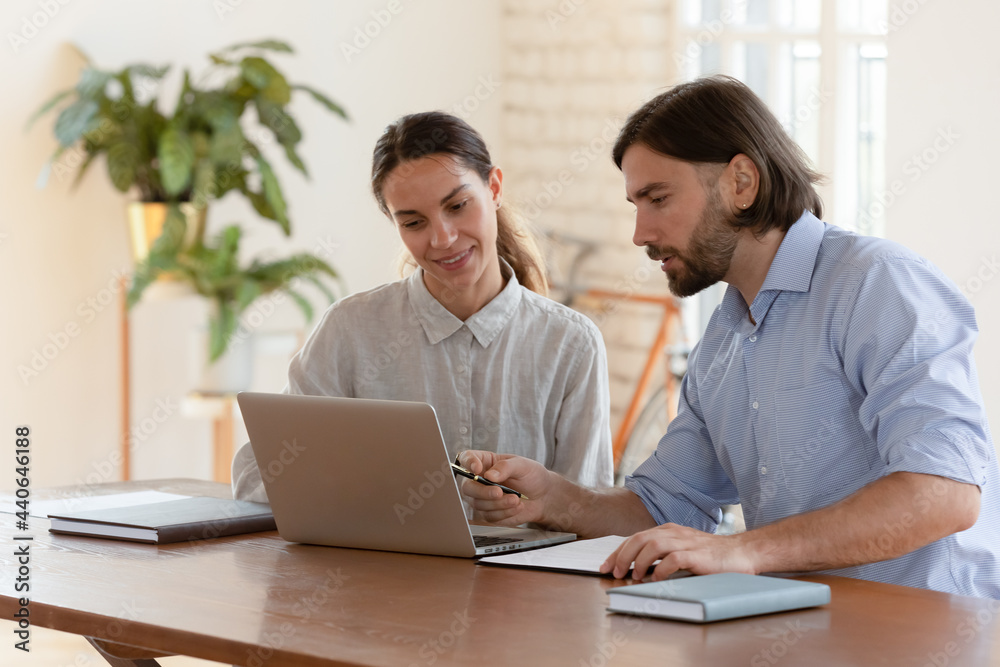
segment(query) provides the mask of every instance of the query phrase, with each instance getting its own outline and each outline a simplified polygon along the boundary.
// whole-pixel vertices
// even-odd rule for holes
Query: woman
[[[492,163],[483,139],[466,122],[440,111],[407,115],[386,129],[374,149],[371,187],[381,209],[392,221],[417,268],[408,278],[342,299],[330,307],[302,350],[290,361],[287,393],[423,401],[435,408],[451,458],[466,449],[483,449],[529,457],[570,479],[589,486],[610,486],[612,469],[606,353],[599,331],[588,318],[543,296],[547,285],[536,247],[502,206],[502,171]],[[233,467],[234,496],[239,499],[267,501],[249,444],[237,453]]]

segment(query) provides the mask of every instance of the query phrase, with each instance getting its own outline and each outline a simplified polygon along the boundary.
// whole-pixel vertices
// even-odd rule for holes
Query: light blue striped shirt
[[[1000,476],[971,352],[978,331],[972,307],[956,286],[928,261],[894,242],[847,232],[805,213],[789,230],[750,309],[753,325],[740,292],[730,286],[689,361],[678,412],[654,454],[625,481],[659,523],[671,522],[711,532],[717,528],[723,504],[742,503],[748,530],[829,505],[896,470],[933,474],[982,487],[981,513],[973,528],[949,536],[894,560],[828,571],[832,574],[984,597],[1000,598]],[[906,530],[936,500],[932,491],[884,530],[889,535]]]

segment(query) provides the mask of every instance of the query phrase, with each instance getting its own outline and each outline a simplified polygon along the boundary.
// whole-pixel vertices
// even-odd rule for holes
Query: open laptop
[[[576,539],[572,533],[469,524],[434,409],[428,403],[242,392],[237,397],[278,530],[284,540],[313,544],[462,557],[471,557],[551,545]]]

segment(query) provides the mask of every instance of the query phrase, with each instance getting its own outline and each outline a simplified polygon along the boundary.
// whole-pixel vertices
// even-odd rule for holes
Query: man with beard
[[[699,574],[727,571],[754,573],[816,571],[962,594],[1000,598],[1000,477],[971,353],[977,330],[973,309],[954,284],[928,261],[896,243],[848,232],[821,221],[822,204],[812,185],[820,178],[765,105],[745,85],[724,76],[679,85],[648,102],[627,120],[612,152],[624,176],[626,196],[637,207],[634,242],[660,263],[673,293],[684,298],[722,280],[730,286],[691,357],[682,385],[679,410],[654,454],[627,479],[624,489],[593,490],[580,487],[524,458],[464,451],[459,459],[467,468],[524,493],[530,501],[489,486],[464,482],[463,491],[486,520],[511,525],[531,521],[591,537],[612,534],[632,535],[605,563],[602,570],[623,578],[634,560],[633,578],[663,579],[680,568]],[[732,536],[715,535],[723,504],[742,503],[748,531]]]

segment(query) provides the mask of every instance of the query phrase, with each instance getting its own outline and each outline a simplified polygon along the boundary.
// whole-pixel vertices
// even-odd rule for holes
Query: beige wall
[[[392,278],[398,238],[375,206],[366,186],[371,150],[384,125],[404,112],[458,106],[489,139],[499,135],[499,87],[491,93],[479,81],[499,77],[499,1],[409,0],[243,2],[220,0],[50,2],[53,16],[44,16],[38,0],[5,2],[0,13],[5,38],[0,57],[4,102],[0,110],[0,202],[0,280],[3,284],[0,335],[0,432],[12,438],[15,425],[29,424],[34,434],[33,482],[38,486],[118,477],[113,464],[119,433],[119,340],[113,277],[129,266],[122,196],[113,189],[97,164],[76,192],[55,178],[44,191],[33,187],[40,168],[55,146],[50,116],[25,133],[24,124],[31,112],[56,91],[74,84],[80,64],[65,43],[74,41],[98,63],[112,69],[136,61],[203,66],[207,52],[236,42],[273,37],[287,40],[297,48],[297,56],[276,58],[288,76],[324,90],[348,109],[353,121],[348,125],[321,111],[310,99],[297,100],[293,108],[306,136],[302,154],[314,178],[307,182],[274,157],[290,206],[296,235],[288,241],[236,199],[224,200],[210,212],[210,229],[240,219],[254,232],[246,243],[248,252],[330,249],[329,260],[342,271],[349,290],[364,289]],[[191,387],[192,333],[203,320],[203,304],[190,298],[140,304],[133,315],[133,428],[137,428],[133,468],[135,477],[210,476],[210,420],[182,416],[179,401]],[[266,354],[254,387],[264,390],[280,390],[284,368]],[[263,330],[303,326],[299,311],[287,306],[265,319]],[[375,37],[348,61],[341,46],[367,28]],[[50,355],[38,375],[22,381],[17,367],[30,367],[34,352]],[[24,31],[31,36],[15,50],[7,34]]]
[[[997,123],[1000,106],[1000,55],[994,47],[996,26],[1000,21],[1000,5],[990,0],[955,0],[951,2],[897,2],[889,38],[887,182],[901,192],[887,207],[887,236],[903,243],[931,259],[962,288],[976,309],[980,332],[975,354],[986,406],[995,434],[1000,420],[1000,332],[1000,234],[997,223],[996,155],[1000,152],[1000,128]]]
[[[399,0],[399,11],[349,63],[341,48],[391,3],[387,0],[356,2],[128,2],[121,0],[70,2],[49,18],[15,51],[8,34],[20,34],[41,10],[38,0],[17,0],[0,9],[5,37],[0,64],[6,99],[0,113],[4,158],[0,162],[0,279],[3,283],[0,335],[0,433],[12,434],[15,424],[32,426],[36,450],[33,477],[38,485],[118,478],[112,462],[118,446],[119,341],[113,278],[129,266],[122,202],[97,165],[76,192],[55,178],[44,191],[33,187],[39,168],[54,147],[50,117],[25,134],[23,121],[44,99],[74,82],[80,64],[64,43],[75,41],[97,62],[112,68],[136,60],[201,66],[205,52],[238,41],[277,36],[295,44],[299,55],[280,59],[288,76],[323,88],[348,108],[354,120],[346,125],[305,100],[294,107],[307,136],[302,153],[314,178],[306,182],[276,159],[297,230],[287,241],[235,199],[222,202],[210,214],[213,228],[237,219],[250,223],[249,252],[327,249],[352,292],[390,279],[398,241],[368,195],[366,176],[372,144],[385,124],[405,111],[456,107],[486,136],[507,176],[508,193],[522,204],[536,225],[570,232],[604,243],[607,260],[586,266],[589,276],[612,287],[623,282],[656,289],[660,278],[631,242],[631,212],[623,201],[620,176],[607,156],[608,139],[631,108],[672,81],[672,0],[557,2],[553,0]],[[970,281],[987,274],[998,245],[990,205],[979,193],[991,193],[989,160],[1000,142],[994,122],[998,102],[998,56],[982,48],[1000,10],[988,0],[904,3],[917,8],[890,35],[889,180],[906,178],[907,190],[888,209],[888,234],[928,256],[971,292],[983,330],[977,352],[983,389],[995,425],[1000,417],[996,307],[999,280]],[[203,305],[192,298],[145,302],[133,314],[135,477],[210,476],[210,421],[181,415],[180,400],[191,387],[194,331],[203,318]],[[615,411],[619,414],[642,353],[628,343],[651,316],[638,309],[602,322],[611,355]],[[256,390],[281,388],[285,348],[258,350]],[[953,127],[959,138],[914,182],[910,156],[932,147],[939,130]],[[286,306],[264,319],[262,330],[304,329],[299,312]],[[17,371],[44,350],[50,356],[37,376],[23,380]]]

